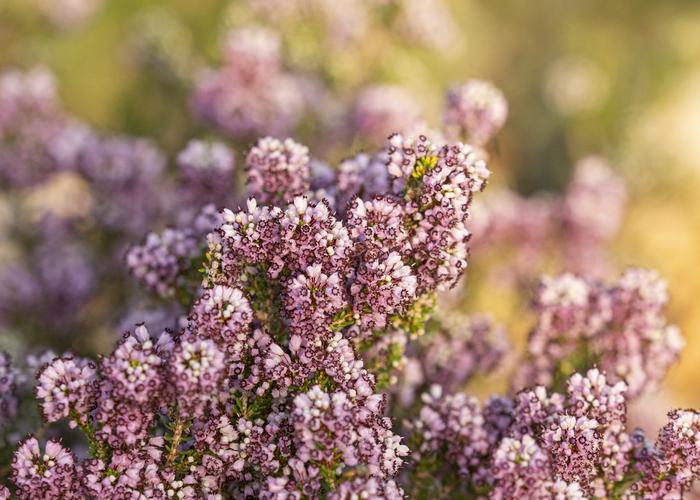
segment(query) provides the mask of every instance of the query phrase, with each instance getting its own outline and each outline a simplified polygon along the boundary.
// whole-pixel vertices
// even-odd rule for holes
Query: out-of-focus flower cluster
[[[669,421],[661,430],[655,444],[649,443],[640,431],[628,431],[626,424],[627,385],[623,382],[612,383],[599,369],[591,369],[583,375],[576,373],[567,379],[564,393],[549,392],[542,385],[522,390],[511,398],[493,397],[483,405],[475,398],[461,394],[445,394],[438,385],[422,395],[423,405],[418,416],[410,424],[416,449],[414,494],[478,495],[498,499],[515,498],[525,495],[537,498],[681,498],[698,478],[698,426],[700,415],[694,410],[676,410],[669,413]]]
[[[305,105],[302,82],[298,77],[285,71],[282,67],[280,41],[274,31],[261,28],[248,27],[233,31],[226,38],[224,49],[224,61],[220,68],[206,70],[198,77],[192,105],[197,115],[234,137],[243,138],[269,134],[278,136],[290,133],[301,118]]]
[[[208,141],[191,141],[178,157],[174,176],[168,170],[165,156],[151,141],[133,137],[104,135],[66,113],[61,107],[53,76],[46,69],[37,68],[26,71],[10,70],[0,74],[0,195],[9,208],[10,215],[3,228],[3,251],[7,256],[0,267],[0,328],[30,344],[62,348],[91,329],[114,324],[142,299],[124,279],[123,265],[127,248],[149,231],[163,225],[173,226],[162,236],[146,236],[143,251],[131,251],[126,261],[140,279],[155,286],[201,254],[201,237],[214,227],[218,219],[218,207],[230,204],[235,197],[233,153],[225,144]],[[173,291],[169,289],[158,289],[162,295]]]
[[[604,159],[594,156],[581,159],[575,166],[572,179],[563,194],[558,196],[545,194],[523,197],[506,189],[493,191],[475,202],[473,222],[468,226],[474,233],[473,249],[477,259],[502,248],[509,252],[508,265],[496,262],[494,271],[499,277],[529,285],[531,281],[550,259],[558,262],[561,268],[571,272],[597,277],[607,277],[614,268],[608,250],[609,243],[617,233],[623,221],[627,195],[624,182],[613,171]]]
[[[538,317],[536,325],[530,334],[527,349],[528,359],[521,367],[515,382],[520,386],[533,383],[557,387],[572,369],[596,365],[606,372],[613,382],[624,381],[627,385],[630,398],[652,389],[664,378],[668,369],[677,359],[684,343],[677,327],[668,324],[664,313],[668,300],[666,284],[654,271],[633,268],[626,271],[617,282],[610,286],[568,274],[555,277],[545,277],[538,288],[534,302]]]

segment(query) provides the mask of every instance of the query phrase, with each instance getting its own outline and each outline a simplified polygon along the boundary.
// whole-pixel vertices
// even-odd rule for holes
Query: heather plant
[[[44,452],[34,437],[23,442],[14,456],[12,478],[19,496],[106,495],[129,498],[136,492],[147,495],[172,494],[191,497],[211,495],[296,496],[348,495],[364,487],[363,477],[379,494],[395,497],[401,492],[393,478],[408,452],[385,415],[386,398],[376,390],[376,375],[364,367],[362,352],[389,329],[403,328],[416,335],[428,312],[421,299],[454,284],[465,270],[467,233],[464,226],[473,193],[483,189],[489,173],[482,159],[467,144],[433,144],[424,136],[412,139],[394,135],[379,154],[386,159],[391,191],[368,200],[356,199],[349,206],[347,220],[336,219],[326,199],[314,200],[302,194],[310,191],[310,175],[293,177],[300,185],[278,183],[284,173],[311,172],[305,148],[288,139],[283,143],[264,138],[248,155],[249,190],[262,199],[251,198],[242,211],[223,210],[218,226],[206,237],[207,247],[200,264],[205,272],[202,286],[191,298],[190,313],[183,329],[152,337],[143,325],[124,336],[113,353],[95,363],[68,354],[56,358],[39,372],[36,396],[46,421],[65,420],[83,431],[89,446],[89,458],[81,461],[58,441],[49,441]],[[148,242],[132,260],[177,250],[182,242],[164,234],[160,244]],[[174,288],[182,287],[175,274],[155,273]],[[161,294],[166,288],[146,279],[145,283]]]
[[[65,353],[44,364],[37,376],[35,397],[46,423],[64,422],[83,437],[27,437],[15,448],[9,483],[19,498],[79,498],[105,496],[112,498],[330,498],[475,497],[510,498],[526,493],[540,498],[667,497],[687,492],[697,475],[697,412],[674,410],[654,445],[626,427],[626,402],[662,377],[681,347],[677,331],[665,323],[664,310],[667,300],[665,285],[654,272],[632,269],[611,287],[569,274],[543,280],[534,302],[538,317],[516,385],[525,380],[539,385],[482,403],[459,391],[475,373],[492,371],[506,351],[502,330],[482,315],[454,321],[433,316],[436,292],[454,287],[465,270],[469,235],[466,226],[473,196],[485,187],[489,174],[481,151],[461,143],[435,143],[426,136],[393,136],[366,163],[384,165],[384,192],[360,189],[342,212],[332,211],[338,191],[327,170],[313,166],[307,148],[291,140],[260,139],[245,159],[250,197],[244,207],[208,217],[209,232],[193,223],[187,234],[154,236],[129,252],[132,273],[156,294],[179,299],[190,311],[178,328],[158,333],[141,324],[123,336],[112,353],[95,361]],[[403,405],[405,439],[390,417]],[[12,368],[5,362],[9,390],[13,390]],[[17,400],[7,399],[6,412],[10,418]],[[204,148],[195,157],[212,158],[212,150]]]
[[[13,72],[0,81],[2,154],[0,168],[4,185],[31,189],[48,177],[69,173],[86,186],[94,199],[89,207],[90,234],[109,240],[87,245],[80,217],[46,217],[38,227],[44,232],[23,250],[29,264],[8,274],[11,291],[0,297],[0,310],[13,328],[24,328],[22,321],[73,321],[98,284],[126,269],[152,297],[153,303],[137,294],[107,304],[136,319],[109,355],[97,357],[68,348],[15,362],[0,353],[0,429],[3,439],[0,497],[25,498],[447,498],[679,498],[690,490],[698,474],[698,414],[693,410],[673,410],[654,444],[626,424],[627,402],[656,387],[680,353],[684,341],[664,316],[668,298],[665,282],[653,270],[629,269],[612,285],[588,275],[568,273],[543,277],[533,293],[535,321],[510,391],[482,402],[463,391],[471,379],[498,369],[509,350],[504,329],[484,314],[457,318],[437,309],[439,295],[458,285],[467,267],[472,226],[498,235],[499,215],[486,222],[472,219],[472,208],[489,181],[489,144],[505,121],[508,108],[500,92],[485,82],[472,80],[447,92],[444,130],[429,130],[411,109],[389,103],[386,115],[358,101],[357,125],[370,141],[388,127],[397,128],[378,150],[345,159],[336,169],[311,156],[310,149],[290,138],[262,137],[252,145],[239,168],[227,144],[212,139],[192,140],[178,153],[170,173],[163,153],[143,139],[106,136],[69,118],[58,108],[50,77]],[[246,107],[267,103],[256,95],[234,96],[219,71],[255,85],[284,81],[277,42],[263,29],[233,33],[227,44],[229,66],[213,72],[197,112],[229,133],[257,136],[271,123],[284,132],[294,127],[271,107],[257,115]],[[620,182],[596,159],[580,167],[563,199],[544,204],[543,215],[574,247],[602,247],[616,230],[625,191]],[[564,257],[586,269],[591,253],[564,249]],[[246,196],[237,197],[236,171],[245,172]],[[550,233],[547,227],[531,239],[541,246]],[[613,217],[595,217],[602,202]],[[515,214],[503,232],[520,229]],[[33,315],[27,312],[40,305],[49,309]],[[105,261],[116,267],[104,275]]]

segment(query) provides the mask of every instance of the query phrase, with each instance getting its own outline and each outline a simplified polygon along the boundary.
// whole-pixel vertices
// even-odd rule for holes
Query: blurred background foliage
[[[193,76],[199,68],[220,61],[220,45],[227,28],[255,23],[270,24],[282,33],[286,64],[293,70],[318,76],[332,96],[318,105],[330,108],[349,99],[366,83],[389,82],[403,86],[416,97],[431,124],[439,121],[445,87],[471,77],[493,80],[509,100],[509,119],[492,153],[493,183],[510,186],[523,194],[563,189],[576,159],[592,153],[604,155],[628,182],[631,200],[623,229],[614,243],[615,260],[620,270],[629,264],[656,268],[668,279],[672,296],[670,317],[680,325],[688,344],[681,361],[666,381],[668,403],[658,406],[700,406],[700,394],[691,382],[700,379],[700,267],[696,264],[700,249],[700,77],[700,3],[693,0],[542,0],[534,3],[515,0],[446,0],[447,18],[423,18],[424,36],[438,36],[431,47],[413,43],[389,21],[396,12],[392,1],[375,0],[366,26],[351,43],[339,43],[314,19],[286,21],[274,8],[263,18],[246,3],[217,0],[106,0],[89,20],[58,26],[41,13],[41,0],[0,0],[0,67],[44,65],[56,73],[67,110],[103,130],[153,137],[170,154],[182,148],[190,136],[213,133],[192,119],[188,103]],[[523,339],[530,321],[523,321],[523,303],[512,291],[483,285],[478,260],[472,260],[463,307],[491,312],[510,326],[514,339]],[[333,160],[352,154],[361,144],[345,144],[324,148],[324,124],[310,123],[301,126],[296,137]],[[356,18],[339,19],[338,28],[356,29]],[[249,144],[236,144],[239,156]]]

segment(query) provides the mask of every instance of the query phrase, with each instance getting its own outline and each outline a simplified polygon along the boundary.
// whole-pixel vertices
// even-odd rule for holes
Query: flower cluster
[[[540,498],[600,498],[613,496],[655,498],[680,498],[698,477],[697,462],[697,444],[698,414],[693,411],[674,411],[669,414],[669,422],[661,431],[655,445],[648,444],[639,432],[629,433],[626,426],[627,385],[621,381],[611,386],[603,372],[593,368],[584,375],[576,373],[567,380],[565,394],[549,393],[541,386],[521,391],[511,399],[493,398],[483,406],[475,399],[460,394],[444,395],[438,385],[423,395],[423,407],[411,426],[418,449],[415,473],[418,486],[430,490],[440,483],[455,494],[478,494],[498,499],[513,498],[524,495]],[[434,474],[432,482],[417,474],[426,468]]]
[[[543,278],[536,294],[535,307],[538,317],[537,323],[530,335],[527,348],[528,358],[515,378],[522,384],[526,381],[556,387],[572,371],[586,369],[595,365],[606,371],[611,379],[625,381],[629,388],[629,396],[633,397],[657,385],[677,358],[684,344],[677,327],[667,324],[664,312],[668,299],[666,284],[654,271],[633,268],[626,271],[617,282],[611,286],[569,274]]]
[[[249,194],[262,204],[280,204],[290,201],[296,196],[305,194],[309,189],[310,167],[310,160],[308,148],[289,139],[282,141],[269,137],[259,140],[246,156],[246,169],[248,176],[248,184]]]
[[[284,135],[290,132],[300,118],[305,106],[303,89],[298,77],[288,73],[281,67],[280,54],[280,42],[275,32],[266,29],[249,27],[233,31],[227,37],[224,49],[225,59],[221,68],[206,70],[198,77],[192,101],[195,113],[205,121],[214,125],[234,137],[241,138],[267,134]]]
[[[201,254],[200,246],[198,238],[191,231],[168,228],[160,234],[156,233],[148,234],[144,243],[130,248],[126,256],[126,265],[133,276],[140,281],[143,285],[162,297],[172,296],[178,288],[185,285],[181,282],[183,276],[191,266],[191,262]]]
[[[44,367],[37,376],[36,397],[42,401],[41,408],[44,418],[49,422],[57,421],[63,418],[70,418],[72,427],[77,425],[77,421],[84,421],[85,417],[94,404],[95,394],[96,365],[90,361],[69,356],[64,356],[55,359]]]
[[[44,416],[50,423],[64,418],[87,434],[91,458],[71,461],[71,487],[79,495],[127,495],[134,491],[182,492],[184,496],[227,494],[272,497],[300,492],[311,497],[357,490],[361,477],[370,489],[395,499],[402,494],[393,478],[408,452],[385,415],[385,397],[376,392],[376,378],[363,363],[362,352],[371,341],[398,327],[419,328],[426,318],[426,300],[436,289],[452,286],[466,266],[466,222],[473,193],[483,188],[488,171],[468,145],[431,143],[424,136],[417,139],[422,146],[411,152],[412,138],[393,137],[373,162],[383,162],[387,178],[394,177],[393,190],[350,203],[345,220],[330,210],[335,202],[311,197],[311,162],[306,148],[290,140],[260,139],[246,159],[251,198],[245,211],[223,210],[215,230],[208,235],[209,247],[204,266],[208,274],[199,290],[188,289],[183,279],[197,264],[197,228],[149,235],[145,245],[132,248],[126,260],[135,275],[163,296],[193,297],[187,322],[176,331],[152,338],[143,325],[124,336],[113,353],[95,364],[67,355],[54,359],[41,371],[36,392]],[[16,474],[15,483],[24,496],[38,492],[30,474]],[[328,182],[328,193],[336,192]]]
[[[446,96],[446,108],[444,116],[445,125],[448,130],[453,130],[457,133],[469,138],[470,143],[477,145],[483,145],[496,135],[506,121],[508,110],[507,102],[501,91],[493,86],[490,82],[482,80],[470,80],[463,84],[450,88]]]

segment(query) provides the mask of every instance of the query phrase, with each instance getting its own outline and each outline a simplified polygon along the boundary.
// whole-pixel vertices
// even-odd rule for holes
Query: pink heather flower
[[[427,158],[436,157],[438,153],[438,146],[432,143],[425,135],[421,135],[416,138],[410,137],[405,137],[397,133],[389,136],[386,147],[388,159],[386,163],[387,169],[390,175],[395,178],[407,178],[413,174],[420,158]]]
[[[612,386],[608,385],[605,375],[595,368],[588,371],[585,376],[578,373],[573,374],[567,381],[567,402],[570,413],[576,416],[588,416],[597,420],[603,425],[616,420],[624,423],[626,416],[626,397],[627,385],[621,381]]]
[[[355,131],[363,140],[373,144],[380,145],[390,134],[409,131],[420,119],[421,112],[414,98],[402,87],[394,85],[374,85],[362,89],[354,103],[353,116],[353,126]]]
[[[414,300],[416,289],[416,278],[412,273],[411,268],[403,263],[400,255],[393,251],[383,260],[376,260],[366,264],[358,270],[356,278],[350,289],[353,305],[353,311],[360,319],[362,327],[371,330],[385,328],[389,316],[402,311]]]
[[[223,222],[217,230],[208,236],[209,250],[213,257],[214,264],[210,269],[210,279],[215,282],[225,281],[232,286],[236,286],[246,267],[262,264],[273,256],[277,255],[281,252],[280,233],[280,220],[283,214],[279,208],[260,207],[255,199],[248,199],[247,204],[247,211],[234,212],[228,209],[222,210]]]
[[[347,276],[348,272],[349,259],[353,251],[353,243],[345,226],[332,215],[326,201],[310,203],[305,197],[298,197],[288,205],[280,222],[281,230],[280,238],[282,242],[286,242],[279,257],[275,257],[270,271],[273,276],[284,266],[293,272],[306,268],[311,265],[321,264],[323,272],[337,272],[341,275]]]
[[[482,146],[495,136],[504,124],[508,113],[508,105],[503,93],[489,82],[475,79],[449,89],[446,96],[446,107],[444,117],[446,127],[467,138],[470,143],[478,146]]]
[[[386,500],[400,500],[405,498],[403,490],[392,480],[387,480],[383,481],[373,477],[368,478],[362,477],[359,477],[340,483],[337,489],[328,496],[329,500],[352,500],[359,499]]]
[[[200,255],[199,241],[197,237],[189,231],[167,228],[161,234],[149,233],[144,243],[130,248],[126,256],[126,264],[132,275],[146,287],[162,297],[170,297],[177,291],[178,287],[184,285],[185,278],[184,274],[190,269],[191,261]]]
[[[16,369],[12,366],[10,356],[3,351],[0,351],[0,430],[7,426],[17,414],[18,404],[18,400],[16,392],[17,379],[19,375]]]
[[[494,452],[490,466],[490,479],[495,483],[495,488],[490,494],[490,498],[501,499],[516,498],[523,495],[533,495],[537,498],[544,498],[550,482],[551,474],[549,466],[549,456],[540,448],[532,437],[526,434],[521,439],[504,438]]]
[[[10,500],[10,495],[11,495],[10,491],[6,486],[2,485],[0,485],[0,500]]]
[[[485,163],[471,146],[458,143],[439,147],[422,135],[415,139],[395,135],[390,137],[386,148],[388,173],[394,178],[394,190],[403,194],[410,202],[407,206],[412,225],[418,226],[411,238],[411,255],[417,261],[415,265],[420,294],[437,289],[448,289],[456,283],[466,267],[467,243],[470,235],[465,225],[468,218],[472,194],[484,188],[489,172]]]
[[[36,396],[40,401],[41,410],[44,417],[48,422],[54,422],[64,418],[69,418],[71,427],[75,427],[78,422],[83,423],[87,421],[89,412],[94,407],[96,399],[96,384],[97,374],[96,365],[90,361],[68,355],[53,360],[40,371],[37,377]]]
[[[77,499],[82,498],[75,473],[73,455],[56,440],[51,439],[46,444],[44,453],[42,453],[38,442],[34,437],[30,437],[21,443],[13,455],[12,464],[12,480],[17,488],[16,492],[18,497],[25,499],[43,498],[50,499]]]
[[[286,427],[286,415],[272,413],[269,417],[267,422],[262,419],[258,419],[253,422],[243,418],[232,420],[225,416],[209,420],[205,429],[196,435],[197,447],[211,451],[223,463],[225,476],[239,483],[249,483],[251,471],[264,476],[275,473],[281,465],[275,454],[288,452],[288,438],[281,433]]]
[[[168,362],[168,370],[172,381],[181,414],[189,418],[194,417],[205,412],[207,408],[216,403],[219,391],[223,390],[223,381],[225,374],[224,354],[213,341],[191,337],[183,338],[175,347]]]
[[[370,476],[382,478],[395,474],[402,462],[402,457],[408,455],[408,448],[400,443],[400,438],[391,432],[388,419],[380,417],[384,406],[382,396],[377,394],[370,396],[363,401],[355,400],[343,391],[328,393],[315,385],[308,392],[298,395],[295,399],[291,417],[294,428],[294,435],[297,446],[297,456],[302,460],[325,464],[332,466],[336,465],[336,454],[340,455],[344,464],[350,467],[365,465]]]
[[[545,388],[541,386],[537,386],[532,388],[523,390],[516,394],[514,401],[514,413],[517,418],[513,423],[509,433],[516,437],[527,435],[539,435],[548,424],[550,420],[554,415],[562,413],[564,409],[564,400],[563,396],[557,393],[549,394]]]
[[[120,342],[112,355],[102,360],[100,370],[103,378],[109,380],[112,394],[120,400],[141,404],[157,404],[158,399],[162,398],[162,368],[163,362],[145,326],[140,324],[132,333],[127,333]]]
[[[567,415],[561,415],[555,417],[543,432],[542,441],[552,457],[552,466],[558,476],[567,481],[575,481],[581,484],[590,484],[596,473],[594,458],[597,456],[601,444],[597,429],[600,423],[595,420],[585,417],[578,417]]]
[[[613,382],[623,381],[627,384],[629,397],[634,397],[649,389],[661,380],[682,349],[684,342],[676,327],[666,323],[664,312],[667,301],[666,285],[655,272],[638,269],[630,269],[624,273],[619,282],[610,286],[570,275],[544,279],[538,290],[535,306],[539,314],[538,323],[531,333],[528,344],[529,361],[521,369],[521,380],[532,380],[544,385],[551,384],[561,362],[585,349],[589,353],[581,360],[584,364],[574,368],[581,370],[589,369],[594,360]]]
[[[166,381],[163,372],[163,358],[169,348],[170,338],[168,334],[162,334],[157,344],[152,341],[145,327],[140,324],[133,333],[126,333],[118,344],[112,355],[102,360],[100,364],[101,379],[95,420],[101,424],[96,436],[114,448],[129,447],[143,442],[147,437],[148,430],[155,416],[154,413],[167,398]]]
[[[248,300],[239,289],[217,284],[214,288],[204,290],[200,298],[195,301],[189,319],[191,328],[198,336],[215,340],[221,348],[237,350],[232,345],[242,341],[248,336],[253,317],[253,313]]]
[[[308,321],[324,322],[329,323],[334,315],[346,304],[344,285],[336,272],[330,276],[322,273],[321,265],[308,266],[305,272],[290,279],[285,288],[284,303],[292,323],[292,327],[297,327]]]
[[[294,197],[305,194],[310,189],[310,160],[308,148],[290,139],[280,140],[270,137],[266,137],[259,140],[249,153],[246,159],[246,169],[248,176],[248,187],[250,196],[264,204],[282,204],[292,201]]]
[[[700,413],[693,410],[675,410],[669,413],[669,421],[660,432],[657,442],[657,448],[664,458],[666,471],[674,471],[675,478],[684,490],[689,490],[695,481],[700,478]]]
[[[203,497],[219,490],[220,485],[212,484],[212,480],[204,466],[190,466],[185,473],[162,463],[165,442],[162,437],[151,439],[148,444],[141,448],[128,451],[115,451],[106,462],[101,458],[86,460],[81,464],[80,471],[86,491],[90,498],[180,498],[191,499]]]
[[[443,396],[441,386],[432,386],[429,392],[423,394],[421,398],[424,405],[421,409],[419,415],[412,423],[412,428],[419,438],[420,443],[416,451],[419,455],[415,458],[443,453],[449,463],[454,465],[459,473],[466,478],[472,480],[482,475],[486,457],[492,444],[492,439],[485,425],[485,421],[480,404],[475,398],[460,394]]]
[[[405,256],[408,252],[408,231],[405,223],[406,211],[400,199],[390,196],[377,196],[368,202],[358,198],[348,205],[347,223],[351,236],[361,247],[365,260],[377,259],[382,253],[393,251]]]

